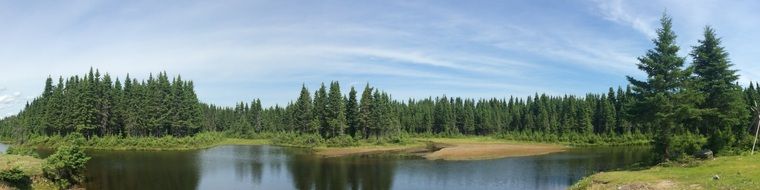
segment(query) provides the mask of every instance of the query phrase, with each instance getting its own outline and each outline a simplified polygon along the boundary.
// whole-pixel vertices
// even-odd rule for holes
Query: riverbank
[[[760,184],[760,153],[753,156],[747,155],[718,157],[713,160],[701,161],[694,166],[668,166],[670,167],[657,166],[647,169],[635,171],[624,171],[602,172],[587,177],[576,183],[571,189],[620,189],[624,190],[643,189],[653,189],[657,190],[662,189],[757,189]]]
[[[29,156],[10,155],[6,154],[0,154],[0,171],[4,171],[12,169],[17,168],[27,175],[31,177],[32,182],[29,188],[34,189],[56,189],[55,184],[46,179],[42,175],[42,166],[43,160]],[[0,181],[0,189],[14,189],[13,187]],[[20,189],[24,189],[23,187]]]
[[[476,160],[495,159],[507,157],[526,156],[538,155],[565,151],[568,147],[563,145],[521,142],[500,140],[486,137],[469,137],[467,138],[418,138],[412,139],[413,143],[402,145],[371,145],[352,147],[335,148],[331,147],[325,147],[315,148],[315,154],[327,157],[334,157],[354,155],[392,153],[401,153],[417,155],[425,158],[429,160]]]
[[[65,136],[67,137],[57,136],[42,136],[34,137],[24,142],[24,146],[30,146],[40,148],[54,148],[65,144],[68,142],[76,141],[80,142],[82,148],[94,150],[150,150],[154,151],[175,150],[184,150],[203,149],[223,145],[255,145],[270,144],[269,139],[250,139],[228,138],[220,133],[201,133],[194,136],[182,137],[174,137],[170,136],[160,137],[120,137],[116,136],[96,137],[86,139],[79,137]],[[18,144],[16,141],[10,144]]]
[[[408,138],[405,140],[394,143],[387,142],[379,143],[373,141],[355,140],[350,146],[338,147],[332,147],[327,143],[322,143],[317,145],[301,146],[277,143],[271,138],[252,139],[228,138],[219,133],[203,133],[190,137],[117,137],[113,136],[95,137],[86,140],[80,137],[65,136],[67,137],[56,136],[36,137],[27,141],[25,146],[32,146],[40,148],[54,148],[71,141],[80,141],[83,148],[95,150],[151,150],[155,151],[204,149],[224,145],[267,145],[286,146],[312,149],[316,155],[327,157],[335,157],[355,155],[395,153],[416,155],[431,160],[472,160],[495,159],[507,157],[539,155],[563,151],[567,149],[568,145],[507,140],[490,137],[467,137],[451,138],[429,137]]]

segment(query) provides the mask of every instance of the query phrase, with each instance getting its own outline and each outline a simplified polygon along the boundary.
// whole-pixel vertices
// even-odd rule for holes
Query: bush
[[[74,184],[78,184],[84,181],[84,175],[85,165],[90,158],[84,152],[79,146],[75,144],[60,146],[55,153],[49,156],[42,165],[44,176],[52,181],[61,188],[65,189]]]
[[[279,133],[281,134],[274,135],[272,139],[272,143],[278,145],[290,146],[307,147],[314,147],[322,145],[324,143],[324,139],[318,134],[308,134],[286,133]]]
[[[15,146],[11,146],[6,150],[6,154],[20,155],[25,156],[33,156],[31,157],[39,158],[39,156],[36,151],[32,148],[31,147],[14,145]]]
[[[707,143],[707,139],[700,135],[689,133],[681,135],[677,135],[673,137],[670,146],[671,157],[675,159],[681,159],[688,156],[693,155],[699,151],[700,151],[703,146]]]
[[[342,135],[340,136],[331,138],[326,141],[326,145],[330,147],[342,147],[357,146],[359,145],[359,141],[355,140],[355,139],[348,135]]]
[[[0,171],[0,181],[6,182],[10,185],[17,187],[27,187],[31,184],[31,180],[30,176],[29,176],[19,169],[15,167],[14,168],[7,170]]]

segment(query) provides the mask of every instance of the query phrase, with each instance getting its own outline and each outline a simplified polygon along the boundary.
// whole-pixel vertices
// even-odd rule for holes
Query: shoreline
[[[306,147],[272,143],[271,139],[254,139],[224,138],[215,142],[201,143],[195,143],[160,145],[152,144],[148,146],[121,142],[107,144],[95,142],[91,145],[81,146],[87,150],[140,151],[171,151],[198,150],[227,145],[265,145],[311,149],[314,155],[325,157],[336,157],[379,154],[404,154],[418,156],[430,160],[481,160],[496,159],[508,157],[533,156],[565,151],[571,147],[567,145],[532,142],[502,140],[489,137],[464,137],[460,138],[413,138],[406,144],[385,144],[363,143],[356,146],[340,147]],[[39,148],[54,148],[58,144],[38,143],[30,145]]]
[[[601,172],[590,175],[575,183],[570,189],[576,190],[585,189],[623,189],[627,190],[640,189],[651,189],[655,190],[676,189],[757,189],[756,183],[760,180],[760,163],[756,161],[760,159],[760,155],[738,155],[736,156],[723,156],[708,160],[692,161],[688,163],[671,163],[667,165],[661,165],[649,167],[641,169],[630,169],[618,171]]]
[[[325,157],[336,157],[360,155],[381,154],[389,153],[396,154],[407,154],[416,155],[429,160],[444,160],[451,161],[474,160],[485,160],[512,157],[530,156],[547,154],[565,151],[570,147],[567,146],[554,144],[532,143],[506,141],[487,138],[423,138],[414,140],[417,142],[408,145],[386,146],[367,146],[336,148],[315,148],[315,154]]]

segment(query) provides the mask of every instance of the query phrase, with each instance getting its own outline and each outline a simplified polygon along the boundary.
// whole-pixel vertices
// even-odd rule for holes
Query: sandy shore
[[[421,156],[430,160],[474,160],[495,159],[507,157],[528,156],[545,154],[564,151],[567,147],[559,145],[543,144],[528,144],[500,142],[481,142],[470,140],[452,139],[454,140],[442,139],[435,140],[407,145],[381,146],[367,146],[340,148],[326,148],[316,149],[315,154],[327,157],[336,157],[354,155],[388,153],[408,153]]]
[[[518,144],[496,143],[462,143],[460,144],[455,144],[427,154],[423,156],[430,160],[436,160],[440,159],[445,160],[472,160],[495,159],[507,157],[529,156],[545,154],[564,151],[565,147],[557,145],[535,144]]]

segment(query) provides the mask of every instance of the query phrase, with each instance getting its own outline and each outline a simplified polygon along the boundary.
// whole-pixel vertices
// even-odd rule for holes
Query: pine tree
[[[660,20],[661,28],[657,30],[657,38],[653,40],[655,48],[648,51],[645,56],[639,58],[640,63],[637,64],[639,69],[646,72],[648,76],[645,81],[641,81],[629,76],[627,78],[633,87],[634,95],[637,100],[635,106],[631,111],[641,121],[647,121],[657,129],[655,141],[655,151],[661,155],[664,160],[668,160],[671,155],[670,149],[673,130],[677,123],[676,110],[680,107],[676,97],[677,93],[685,87],[684,81],[689,73],[681,69],[685,60],[677,55],[679,48],[675,43],[676,36],[672,30],[672,23],[671,18],[664,14]]]
[[[343,132],[347,125],[342,96],[339,83],[336,81],[330,84],[330,90],[326,104],[326,109],[328,110],[326,116],[329,126],[327,130],[327,137],[335,137],[343,134]]]
[[[748,115],[747,104],[743,101],[741,87],[736,84],[738,77],[735,70],[730,69],[732,65],[728,58],[728,54],[720,44],[722,39],[716,37],[714,31],[711,27],[706,27],[704,31],[704,39],[699,41],[699,45],[694,47],[694,50],[690,54],[693,58],[693,64],[697,90],[705,96],[699,107],[704,110],[703,115],[704,121],[699,123],[703,132],[709,135],[709,142],[708,146],[714,151],[718,152],[726,145],[731,142],[733,137],[743,137],[746,131],[741,128]]]
[[[310,93],[304,84],[302,87],[300,95],[296,102],[294,106],[295,106],[293,114],[294,122],[296,126],[296,129],[303,133],[311,133],[314,129],[311,128],[311,123],[313,118],[312,109],[312,100],[310,96]]]
[[[356,137],[358,128],[359,126],[359,106],[357,100],[357,92],[354,88],[353,85],[350,89],[349,95],[346,104],[346,115],[348,126],[348,131],[347,129],[348,134],[352,136],[352,137]]]
[[[370,129],[374,128],[375,123],[372,123],[372,114],[374,111],[374,103],[373,96],[372,91],[373,93],[373,89],[367,84],[364,90],[360,101],[359,114],[359,131],[360,135],[365,139],[369,138],[370,133]]]

